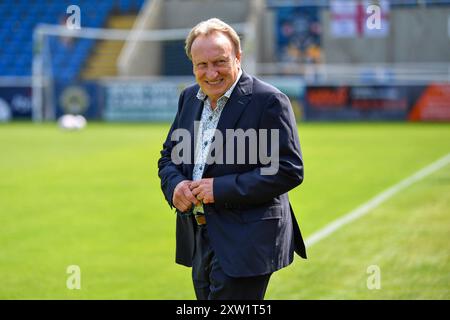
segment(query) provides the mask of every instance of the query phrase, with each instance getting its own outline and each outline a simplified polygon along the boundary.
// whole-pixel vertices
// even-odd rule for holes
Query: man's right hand
[[[188,211],[192,206],[192,204],[196,205],[200,203],[193,194],[189,187],[192,180],[184,180],[177,184],[174,190],[172,201],[173,204],[179,211],[184,212]]]

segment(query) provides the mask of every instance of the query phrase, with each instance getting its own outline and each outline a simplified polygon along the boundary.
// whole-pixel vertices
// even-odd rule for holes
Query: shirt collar
[[[240,67],[239,70],[238,75],[236,80],[230,88],[225,92],[223,96],[222,96],[217,100],[224,98],[222,97],[226,97],[228,99],[231,95],[240,78],[242,74],[242,70]],[[207,97],[207,96],[199,87],[199,89],[196,96],[198,99],[204,101]]]

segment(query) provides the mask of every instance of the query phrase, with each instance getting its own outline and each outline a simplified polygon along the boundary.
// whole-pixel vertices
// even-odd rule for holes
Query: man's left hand
[[[190,187],[191,190],[194,196],[205,204],[212,203],[214,203],[213,186],[213,182],[214,178],[207,178],[203,179],[191,182]]]

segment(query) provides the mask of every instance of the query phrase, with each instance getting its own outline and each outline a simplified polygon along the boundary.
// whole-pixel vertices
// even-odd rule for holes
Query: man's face
[[[241,56],[239,52],[235,52],[232,42],[226,35],[220,32],[214,32],[206,36],[201,35],[196,38],[192,44],[191,49],[191,53],[193,65],[193,71],[197,82],[205,94],[215,103],[233,84],[236,80],[239,72]]]

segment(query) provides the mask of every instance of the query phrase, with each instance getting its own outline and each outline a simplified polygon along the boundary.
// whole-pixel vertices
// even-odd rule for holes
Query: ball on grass
[[[80,130],[86,127],[87,122],[85,118],[83,116],[79,115],[73,115],[68,114],[61,116],[58,120],[58,124],[61,129],[68,130]]]

